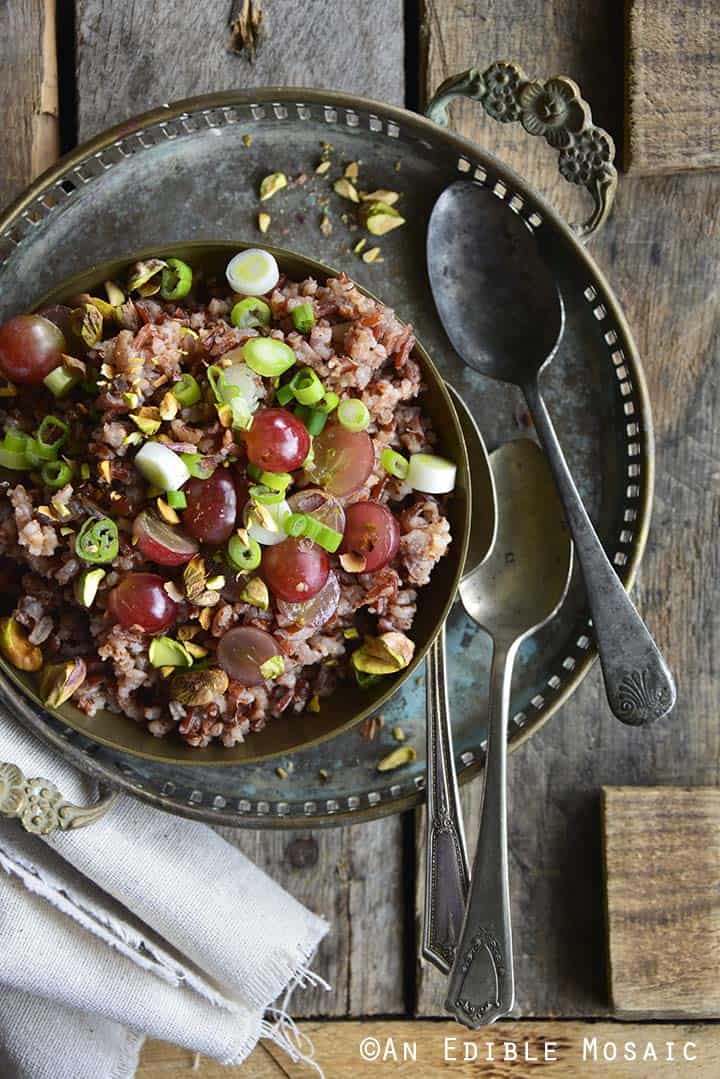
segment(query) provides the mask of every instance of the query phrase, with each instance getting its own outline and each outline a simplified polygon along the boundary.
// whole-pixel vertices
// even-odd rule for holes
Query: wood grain
[[[621,301],[643,358],[654,415],[656,446],[656,500],[648,547],[634,595],[678,681],[679,701],[674,717],[643,731],[624,727],[610,717],[597,668],[557,716],[513,755],[510,762],[511,876],[518,1004],[523,1015],[603,1016],[610,1011],[605,975],[600,838],[599,786],[606,785],[718,785],[720,781],[717,656],[720,645],[720,549],[716,540],[720,508],[720,297],[716,286],[720,214],[720,174],[687,174],[666,177],[621,177],[614,215],[591,249]],[[425,8],[426,88],[430,93],[444,77],[474,64],[484,67],[499,57],[516,59],[534,76],[566,73],[580,84],[598,122],[617,137],[622,126],[620,25],[616,6],[608,0],[589,6],[563,0],[546,3],[461,0],[439,4],[428,1]],[[555,154],[516,125],[494,125],[476,106],[453,106],[452,126],[496,152],[574,218],[585,209],[557,174]],[[442,995],[436,980],[420,966],[417,1007],[419,1014],[442,1014]]]
[[[55,42],[55,6],[53,0],[14,0],[13,4],[0,4],[0,100],[3,104],[3,123],[0,135],[0,206],[4,206],[19,194],[25,185],[52,162],[58,153],[58,99]]]
[[[263,32],[254,63],[230,51],[230,0],[211,0],[197,5],[180,0],[112,4],[104,0],[77,0],[77,64],[80,138],[86,138],[109,125],[167,101],[211,91],[257,86],[282,85],[331,88],[366,94],[395,103],[402,103],[404,92],[403,0],[354,0],[340,5],[333,0],[316,0],[311,6],[279,0],[255,0],[263,15]]]
[[[720,167],[720,126],[717,119],[717,106],[720,99],[720,8],[715,0],[696,0],[688,5],[673,0],[626,0],[626,91],[625,144],[627,168],[635,172],[650,173]]]
[[[603,788],[603,816],[610,987],[615,1014],[630,1018],[710,1018],[720,1016],[720,806],[719,789]]]
[[[542,1020],[534,1022],[500,1023],[475,1034],[449,1022],[329,1022],[300,1024],[301,1031],[312,1039],[316,1058],[328,1079],[355,1079],[360,1074],[403,1076],[407,1079],[449,1077],[472,1079],[480,1074],[492,1075],[493,1079],[514,1079],[547,1071],[557,1079],[605,1079],[610,1073],[617,1079],[654,1079],[665,1076],[691,1075],[697,1079],[713,1079],[720,1071],[720,1027],[713,1025],[678,1025],[563,1022]],[[192,1054],[164,1043],[149,1042],[142,1053],[136,1079],[173,1079],[185,1073],[207,1079],[232,1079],[240,1075],[261,1079],[311,1079],[317,1071],[292,1062],[272,1044],[261,1043],[242,1068],[226,1068],[202,1057],[199,1071],[192,1073]],[[381,1055],[377,1061],[363,1063],[359,1045],[366,1038],[376,1039]]]

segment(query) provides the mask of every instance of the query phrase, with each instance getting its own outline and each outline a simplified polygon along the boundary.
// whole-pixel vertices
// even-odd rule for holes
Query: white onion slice
[[[435,494],[443,494],[451,492],[455,486],[457,466],[452,462],[436,455],[424,453],[419,453],[410,456],[407,482],[413,489],[424,493]]]
[[[274,289],[279,279],[279,269],[275,258],[268,252],[262,249],[247,249],[234,256],[229,263],[226,270],[226,277],[233,291],[243,295],[260,297]]]
[[[180,489],[190,478],[190,473],[179,455],[162,443],[153,441],[149,441],[144,444],[135,456],[134,461],[136,466],[146,480],[154,486],[167,491]]]
[[[243,512],[244,523],[250,537],[256,540],[260,545],[275,545],[282,542],[288,538],[283,527],[283,520],[292,513],[287,501],[284,500],[276,504],[263,506],[263,510],[267,512],[277,525],[277,531],[272,531],[261,524],[254,518],[252,502],[247,503]]]
[[[245,362],[235,362],[230,366],[224,367],[222,371],[225,382],[238,388],[250,407],[253,411],[264,394],[264,389],[261,377],[254,373]],[[240,357],[242,349],[238,348],[227,354],[223,359],[233,358],[236,353]]]

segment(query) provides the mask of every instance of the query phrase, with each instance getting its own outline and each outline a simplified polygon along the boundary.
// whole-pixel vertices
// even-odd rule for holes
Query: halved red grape
[[[366,481],[373,471],[375,460],[373,443],[366,431],[352,432],[338,425],[332,425],[326,427],[320,435],[315,438],[313,446],[314,458],[307,471],[311,479],[337,497],[344,497],[359,489]]]
[[[165,522],[151,512],[142,511],[136,518],[133,524],[133,535],[136,540],[138,548],[146,558],[162,565],[175,566],[186,564],[198,551],[199,546],[196,540],[186,535]]]
[[[264,679],[260,671],[260,666],[280,653],[280,649],[272,636],[264,630],[249,626],[232,628],[220,639],[217,649],[217,660],[221,667],[233,679],[249,687],[262,683]]]
[[[327,622],[332,616],[337,608],[340,597],[340,586],[336,575],[331,571],[323,588],[311,599],[298,603],[288,602],[279,598],[277,602],[277,611],[280,618],[295,627],[301,632],[291,634],[296,638],[302,638],[310,635]]]
[[[310,487],[296,492],[289,498],[288,503],[293,513],[308,514],[335,531],[343,534],[345,526],[345,511],[341,503],[333,496],[323,489],[316,487]]]
[[[339,550],[340,554],[351,552],[358,553],[365,558],[364,572],[372,573],[387,565],[397,554],[400,541],[400,531],[398,521],[390,510],[384,505],[375,501],[362,501],[350,505],[346,510],[346,523],[342,545]]]
[[[182,512],[183,523],[187,531],[197,540],[213,545],[220,545],[229,538],[235,528],[238,509],[238,499],[234,479],[226,469],[218,468],[208,479],[204,480],[194,478],[188,481],[183,488],[188,505]]]
[[[12,382],[24,384],[39,384],[61,361],[61,356],[66,350],[65,336],[54,323],[39,315],[19,315],[0,326],[0,371]]]
[[[126,630],[136,626],[145,632],[155,634],[165,632],[175,623],[177,616],[177,605],[164,588],[165,581],[161,576],[148,573],[137,572],[126,574],[108,595],[108,611]]]
[[[263,551],[262,572],[268,586],[277,597],[288,602],[295,603],[303,602],[316,596],[324,586],[331,570],[327,552],[305,537],[299,539],[291,538],[273,546],[265,547]]]
[[[310,448],[310,436],[304,424],[288,410],[281,408],[270,408],[256,412],[251,426],[245,434],[248,460],[253,464],[265,471],[276,472],[290,472],[300,467],[308,455]]]

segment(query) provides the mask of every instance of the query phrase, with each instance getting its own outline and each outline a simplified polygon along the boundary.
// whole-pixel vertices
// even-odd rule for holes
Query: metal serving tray
[[[29,307],[62,278],[135,249],[197,239],[257,238],[258,184],[269,172],[307,173],[309,182],[290,187],[265,205],[274,219],[265,240],[342,268],[410,320],[439,368],[466,398],[490,447],[528,432],[518,398],[510,388],[487,381],[463,367],[452,351],[435,314],[425,274],[425,226],[433,201],[460,174],[475,180],[544,234],[566,305],[567,323],[561,350],[546,380],[547,401],[586,504],[622,578],[629,587],[642,553],[649,521],[653,466],[651,419],[643,375],[630,332],[608,284],[569,226],[523,180],[482,148],[409,111],[330,92],[274,88],[212,95],[163,107],[104,133],[60,161],[0,218],[0,320]],[[53,721],[2,677],[0,701],[24,723],[86,771],[170,811],[215,823],[252,827],[290,827],[353,822],[408,808],[421,801],[425,767],[423,672],[419,671],[383,709],[385,724],[375,741],[365,741],[357,728],[316,747],[293,755],[289,777],[280,780],[275,767],[289,768],[284,758],[236,768],[205,765],[169,766],[110,750]],[[522,647],[513,683],[511,745],[524,741],[576,689],[596,656],[582,582],[577,573],[561,613]],[[447,626],[455,743],[461,782],[475,774],[482,765],[490,651],[488,639],[455,606]],[[332,162],[361,161],[360,187],[400,190],[406,226],[378,240],[384,261],[366,264],[350,250],[362,233],[349,231],[340,218],[347,206],[315,172],[323,141],[333,145]],[[399,724],[417,751],[417,761],[395,772],[377,773],[376,762],[395,745],[390,730]],[[460,91],[482,100],[487,84],[473,71],[445,86],[433,105],[438,119],[448,97]],[[596,212],[589,231],[598,225],[608,208],[608,187],[595,184]],[[326,211],[334,223],[331,235],[323,235],[318,224]]]

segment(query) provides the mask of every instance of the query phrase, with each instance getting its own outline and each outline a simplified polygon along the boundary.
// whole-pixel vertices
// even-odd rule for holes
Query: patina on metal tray
[[[566,303],[567,325],[561,351],[546,382],[547,399],[585,502],[624,582],[631,584],[647,535],[652,485],[652,431],[644,379],[629,329],[607,283],[568,225],[515,173],[477,146],[408,111],[328,92],[274,88],[250,93],[222,93],[156,110],[94,139],[51,169],[0,221],[0,319],[26,307],[68,275],[136,248],[197,239],[251,238],[257,234],[258,184],[269,172],[311,173],[320,159],[322,141],[333,144],[333,162],[361,161],[362,187],[400,190],[406,225],[380,240],[384,261],[367,265],[350,251],[360,234],[342,226],[340,201],[330,193],[334,231],[327,237],[319,228],[328,187],[313,181],[287,189],[267,205],[274,219],[267,240],[346,269],[408,319],[443,372],[469,402],[490,447],[527,432],[525,412],[513,390],[467,371],[453,354],[435,314],[424,269],[425,223],[436,196],[462,173],[542,231]],[[347,822],[407,808],[421,800],[424,774],[424,686],[419,672],[383,710],[385,725],[374,741],[364,741],[357,728],[328,743],[294,755],[290,775],[282,780],[275,772],[284,759],[243,767],[165,766],[116,753],[54,723],[6,681],[0,682],[0,698],[20,719],[87,771],[172,811],[218,823],[260,827]],[[511,742],[516,745],[534,731],[577,686],[595,657],[582,583],[577,573],[561,613],[522,647],[516,668],[512,701]],[[448,623],[451,689],[460,780],[467,780],[482,765],[490,643],[456,606]],[[396,745],[390,731],[398,724],[417,751],[417,760],[395,772],[378,773],[376,763]]]

